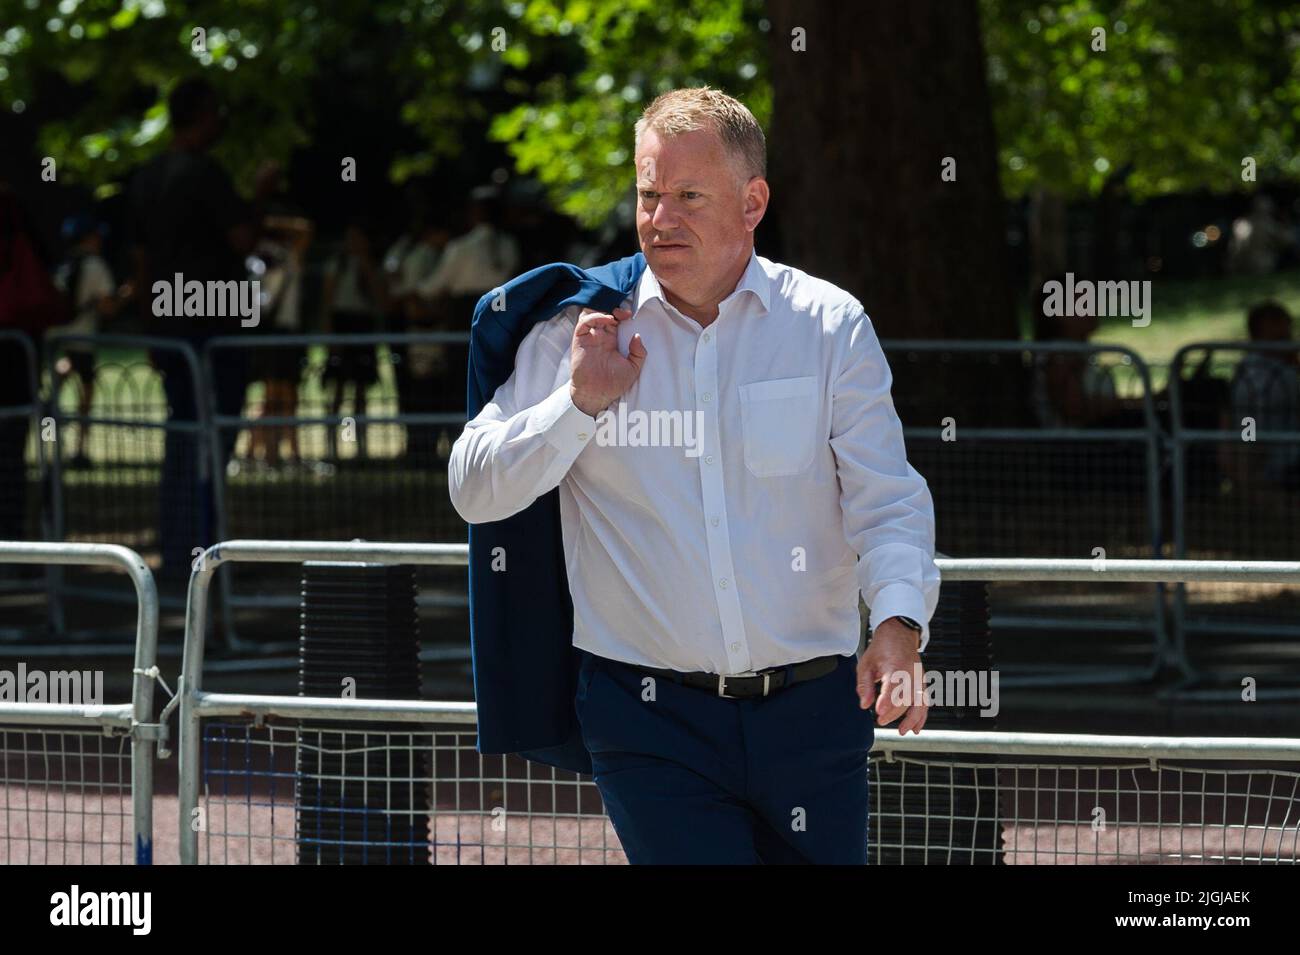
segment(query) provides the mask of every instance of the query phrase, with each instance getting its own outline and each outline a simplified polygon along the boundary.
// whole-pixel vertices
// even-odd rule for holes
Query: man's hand
[[[571,393],[574,404],[585,413],[594,418],[625,393],[638,378],[647,353],[639,334],[632,337],[626,358],[618,351],[618,324],[631,318],[631,308],[619,307],[610,314],[583,308],[576,326],[571,349]]]
[[[919,634],[893,617],[878,625],[859,662],[857,686],[861,707],[867,710],[875,701],[878,725],[887,726],[901,715],[905,717],[899,725],[899,735],[905,735],[909,730],[918,734],[925,724],[928,714],[923,679],[918,679],[920,659],[917,647]],[[897,689],[900,685],[909,691],[901,702],[896,702],[899,696]],[[883,683],[878,695],[875,686]]]

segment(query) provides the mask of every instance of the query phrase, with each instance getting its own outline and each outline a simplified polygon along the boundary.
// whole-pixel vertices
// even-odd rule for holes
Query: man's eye
[[[701,195],[699,192],[691,191],[687,191],[682,193],[683,198],[688,199],[688,200],[697,198]]]
[[[653,199],[658,197],[658,193],[650,190],[641,190],[640,194],[643,199]]]

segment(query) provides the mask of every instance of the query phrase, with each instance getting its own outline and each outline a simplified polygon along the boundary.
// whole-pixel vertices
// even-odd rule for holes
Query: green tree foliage
[[[1218,191],[1241,189],[1242,158],[1255,158],[1259,179],[1300,177],[1300,8],[1291,0],[1075,0],[1053,3],[1026,0],[982,0],[982,21],[1005,193],[1015,196],[1040,185],[1067,195],[1096,194],[1113,171],[1131,165],[1128,187],[1137,197],[1204,188]],[[1094,49],[1097,28],[1104,30],[1105,51]]]
[[[351,14],[364,7],[361,3],[332,4],[329,16],[311,5],[255,2],[226,3],[205,1],[180,5],[160,0],[0,0],[5,12],[0,17],[0,104],[19,111],[46,89],[45,72],[55,72],[70,84],[79,108],[41,127],[38,150],[56,159],[63,178],[92,183],[104,191],[127,170],[162,147],[167,140],[166,93],[178,78],[202,73],[209,74],[229,107],[229,133],[217,154],[230,168],[246,173],[261,156],[283,156],[296,144],[306,142],[313,113],[308,87],[321,58],[337,54]],[[192,29],[205,29],[205,51],[194,51]]]
[[[675,86],[710,82],[746,99],[762,121],[770,111],[762,29],[762,0],[707,0],[677,9],[654,0],[495,3],[470,0],[235,0],[197,0],[184,4],[154,0],[0,0],[0,107],[20,110],[33,103],[48,70],[72,84],[79,106],[70,114],[42,124],[39,151],[55,158],[63,175],[111,191],[129,169],[166,144],[166,93],[178,78],[202,73],[213,79],[229,108],[229,128],[216,155],[245,183],[262,157],[286,158],[292,148],[310,141],[314,124],[330,121],[329,104],[313,100],[313,83],[322,73],[342,66],[376,78],[370,94],[377,102],[398,99],[401,117],[418,135],[421,147],[394,158],[388,173],[395,182],[432,170],[461,147],[461,131],[469,122],[491,123],[491,136],[508,143],[520,171],[535,174],[550,190],[557,205],[591,225],[601,221],[631,189],[631,125],[649,97]],[[191,48],[194,29],[206,30],[206,51]]]
[[[228,129],[216,155],[245,183],[261,158],[285,159],[294,147],[310,142],[315,124],[331,122],[330,105],[313,96],[313,83],[332,70],[369,77],[367,95],[378,104],[400,97],[403,115],[426,145],[417,155],[395,157],[390,174],[396,180],[434,165],[437,158],[459,150],[458,124],[481,113],[479,102],[466,88],[523,61],[522,49],[493,52],[482,42],[487,30],[511,23],[511,15],[498,4],[471,2],[414,3],[403,0],[199,0],[182,4],[165,0],[0,0],[0,107],[21,111],[49,86],[45,74],[56,73],[71,86],[77,107],[41,126],[39,151],[55,158],[63,175],[110,191],[130,168],[165,146],[167,138],[166,94],[178,79],[201,74],[210,78],[228,108]],[[203,51],[194,49],[194,29],[205,30]]]
[[[342,68],[367,78],[374,102],[400,103],[400,114],[420,146],[392,160],[392,180],[432,171],[459,150],[467,124],[487,124],[492,137],[507,144],[519,170],[543,181],[557,206],[591,226],[630,197],[633,122],[653,95],[675,86],[709,83],[742,98],[766,127],[772,111],[763,0],[705,0],[677,5],[656,0],[430,0],[0,0],[0,109],[36,108],[51,71],[70,84],[76,108],[41,126],[40,153],[56,157],[62,176],[111,190],[127,170],[166,144],[166,92],[179,76],[209,74],[229,106],[230,129],[218,155],[243,183],[262,157],[284,158],[330,118],[329,104],[312,96],[318,77]],[[1132,163],[1131,189],[1140,196],[1200,187],[1239,189],[1242,157],[1255,157],[1261,179],[1300,176],[1300,12],[1290,0],[1122,0],[980,0],[1005,190],[1014,196],[1038,184],[1069,194],[1095,193],[1113,170]],[[192,50],[192,30],[206,30],[206,52]],[[1105,52],[1092,50],[1096,26],[1105,29]],[[870,29],[869,7],[854,28]]]
[[[601,222],[621,199],[630,198],[633,175],[633,125],[647,103],[658,94],[677,87],[709,84],[742,99],[765,128],[771,115],[771,89],[767,74],[762,0],[714,0],[675,7],[655,0],[603,0],[599,2],[530,2],[519,25],[532,37],[569,36],[581,52],[581,67],[572,75],[556,74],[538,87],[532,98],[496,118],[491,135],[507,143],[520,171],[534,174],[547,185],[559,208],[589,225]]]

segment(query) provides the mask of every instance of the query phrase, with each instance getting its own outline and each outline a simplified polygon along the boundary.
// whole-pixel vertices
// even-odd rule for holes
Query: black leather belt
[[[739,674],[723,675],[704,672],[686,672],[642,666],[634,664],[623,664],[638,671],[665,678],[682,685],[714,693],[721,697],[731,699],[761,698],[800,682],[823,676],[833,671],[841,659],[840,655],[827,655],[792,665]]]

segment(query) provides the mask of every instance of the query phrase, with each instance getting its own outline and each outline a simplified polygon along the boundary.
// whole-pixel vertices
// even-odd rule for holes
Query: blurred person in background
[[[481,186],[472,191],[467,213],[469,228],[466,233],[448,242],[443,255],[431,275],[415,288],[419,296],[425,303],[445,296],[452,301],[451,320],[458,330],[466,330],[475,305],[483,293],[506,282],[519,268],[520,252],[517,240],[505,231],[503,224],[504,212],[499,190],[494,186]]]
[[[418,211],[412,218],[411,227],[395,240],[386,253],[383,265],[389,292],[390,314],[402,325],[405,321],[405,313],[401,308],[409,297],[417,294],[417,289],[432,278],[450,239],[450,232],[445,223],[427,213]]]
[[[0,180],[0,331],[18,332],[30,337],[38,354],[45,331],[68,316],[67,302],[54,284],[50,271],[51,260],[30,218],[6,183]],[[28,488],[26,453],[32,415],[5,414],[0,416],[0,540],[26,540]],[[35,404],[37,397],[28,370],[29,356],[20,344],[0,338],[0,410]],[[0,567],[0,575],[18,579],[30,574],[23,568]]]
[[[411,326],[409,316],[418,314],[418,287],[432,278],[452,236],[446,223],[417,207],[410,229],[395,241],[385,256],[384,268],[388,289],[388,325],[393,332],[403,333],[421,330]],[[435,386],[429,361],[422,361],[418,375],[412,367],[410,345],[392,345],[391,352],[400,413],[429,413],[436,407]],[[407,428],[406,452],[418,457],[428,453],[432,429],[426,425],[412,425]]]
[[[313,236],[313,226],[307,219],[294,216],[268,216],[263,227],[264,238],[259,242],[255,257],[263,266],[260,279],[263,298],[262,317],[258,330],[267,334],[292,335],[302,334],[302,290],[305,258]],[[253,377],[264,385],[260,417],[293,417],[297,414],[298,392],[306,351],[303,346],[275,346],[258,349],[253,360]],[[253,426],[250,433],[249,456],[256,462],[272,468],[280,465],[282,445],[288,442],[290,463],[297,464],[301,461],[297,428],[292,425]]]
[[[1233,221],[1228,249],[1228,269],[1230,273],[1240,275],[1268,275],[1276,271],[1283,254],[1297,247],[1297,237],[1277,216],[1275,203],[1267,195],[1259,194],[1253,198],[1250,214]]]
[[[383,270],[373,256],[370,235],[360,220],[354,220],[346,228],[343,246],[326,267],[322,307],[322,331],[328,334],[361,334],[378,332],[380,319],[387,305],[387,291]],[[330,349],[324,382],[330,395],[330,416],[339,416],[348,386],[353,390],[352,415],[358,417],[366,415],[367,391],[378,379],[375,345],[333,345]],[[365,424],[358,424],[355,429],[359,458],[365,458],[367,453]],[[338,460],[337,429],[330,427],[329,432],[329,453],[332,459]]]
[[[209,337],[244,332],[239,316],[156,316],[153,311],[155,281],[172,285],[178,273],[187,282],[246,281],[245,257],[255,249],[264,206],[275,189],[280,175],[278,166],[266,162],[257,173],[252,204],[240,198],[229,176],[209,153],[225,129],[225,112],[213,87],[203,78],[191,78],[178,83],[168,98],[171,141],[168,149],[140,168],[131,181],[129,200],[137,290],[147,333],[169,337],[200,351]],[[215,541],[215,507],[210,480],[202,478],[197,437],[183,428],[167,428],[159,496],[160,576],[181,585],[189,578],[193,549]],[[160,348],[150,352],[150,360],[160,373],[171,422],[195,422],[199,416],[190,368],[180,351]],[[243,349],[221,349],[213,358],[214,413],[235,416],[241,414],[248,380],[248,358]],[[230,460],[238,434],[229,427],[221,432],[221,468]]]
[[[412,330],[427,329],[468,333],[475,306],[483,294],[505,283],[520,269],[520,251],[518,241],[503,229],[504,211],[498,187],[481,186],[472,191],[467,212],[469,231],[450,241],[430,278],[419,284],[407,312]],[[433,411],[464,415],[467,383],[467,355],[464,346],[417,345],[410,349],[411,374],[418,378],[435,377],[442,385],[433,392]],[[440,429],[437,445],[440,459],[450,452],[451,434],[459,434],[459,425]]]
[[[67,298],[72,310],[72,320],[60,330],[77,335],[94,335],[99,332],[101,320],[114,317],[129,300],[133,290],[130,282],[118,288],[111,269],[102,254],[107,228],[88,214],[66,218],[62,227],[62,236],[68,248],[66,257],[55,273],[55,283]],[[88,417],[93,403],[95,378],[95,353],[93,343],[71,342],[62,348],[64,353],[57,363],[56,402],[64,384],[75,374],[80,383],[77,409],[80,417],[75,442],[69,440],[69,466],[78,469],[89,467],[87,452],[89,433]]]
[[[1225,426],[1230,429],[1244,428],[1243,419],[1252,418],[1257,434],[1282,431],[1300,431],[1300,351],[1247,351],[1235,370],[1230,386],[1232,418]],[[1295,441],[1266,441],[1260,458],[1229,454],[1228,472],[1239,482],[1261,477],[1265,482],[1290,491],[1300,490],[1300,444]],[[1251,342],[1289,342],[1294,341],[1292,315],[1278,302],[1263,302],[1251,308],[1246,319]],[[1262,464],[1255,475],[1250,462],[1262,459]]]
[[[1108,369],[1087,354],[1063,351],[1036,355],[1033,368],[1031,405],[1040,426],[1047,428],[1117,428],[1146,427],[1142,399],[1126,399],[1118,396],[1115,383]],[[1045,280],[1033,296],[1035,341],[1087,343],[1101,322],[1096,315],[1054,316],[1046,314],[1047,287],[1053,280],[1065,284],[1066,276],[1060,275]]]

